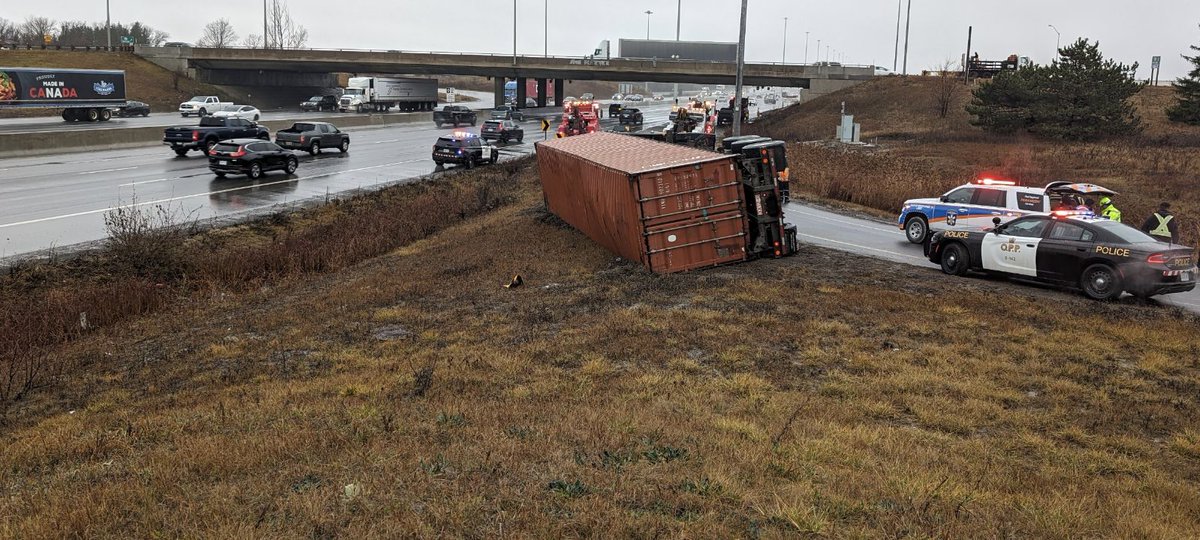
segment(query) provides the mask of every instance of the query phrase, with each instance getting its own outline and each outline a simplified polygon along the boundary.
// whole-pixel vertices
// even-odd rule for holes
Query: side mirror
[[[994,226],[992,232],[997,235],[1001,234],[1003,228],[1001,225],[1001,219],[998,217],[994,217],[992,221]]]
[[[944,195],[939,198],[939,201],[945,203],[945,202],[949,202],[949,197]]]

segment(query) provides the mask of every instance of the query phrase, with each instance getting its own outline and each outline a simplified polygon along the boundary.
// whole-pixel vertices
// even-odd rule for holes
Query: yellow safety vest
[[[1155,212],[1154,216],[1158,221],[1158,226],[1150,232],[1151,235],[1163,237],[1167,238],[1171,238],[1172,236],[1168,225],[1173,218],[1173,215],[1169,215],[1165,217]]]
[[[1115,222],[1121,222],[1121,211],[1114,206],[1110,205],[1103,209],[1101,213],[1102,216],[1111,220]]]

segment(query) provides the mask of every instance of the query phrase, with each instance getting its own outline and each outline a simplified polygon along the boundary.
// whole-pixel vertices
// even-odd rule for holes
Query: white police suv
[[[922,244],[933,232],[947,230],[961,230],[978,231],[993,227],[993,218],[1000,218],[1002,223],[1024,216],[1038,214],[1046,215],[1053,210],[1059,209],[1067,196],[1091,196],[1098,197],[1117,193],[1094,184],[1062,181],[1053,182],[1044,187],[1019,186],[1015,181],[982,178],[971,183],[957,187],[937,198],[912,199],[905,202],[898,219],[898,225],[911,243]]]

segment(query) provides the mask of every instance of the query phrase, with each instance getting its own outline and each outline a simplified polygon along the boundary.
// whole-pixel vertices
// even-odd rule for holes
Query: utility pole
[[[788,17],[784,17],[783,43],[783,47],[781,64],[786,64],[787,38],[787,29]]]
[[[966,55],[964,61],[964,82],[969,84],[970,80],[971,56],[973,26],[968,26],[968,38]]]
[[[676,39],[677,45],[676,54],[672,55],[673,57],[678,58],[678,42],[680,41],[681,19],[681,6],[682,0],[677,0],[677,26]],[[675,83],[673,87],[673,96],[677,102],[679,95],[679,84]]]
[[[112,50],[111,29],[110,0],[106,0],[106,20],[107,42],[108,50],[111,51]]]
[[[650,16],[654,13],[650,10],[648,10],[644,12],[647,16],[647,30],[646,39],[649,40],[650,38]]]
[[[898,67],[899,51],[900,30],[901,16],[903,4],[903,0],[898,0],[897,17],[895,40],[893,69],[892,72],[895,73]]]
[[[1061,34],[1053,24],[1047,25],[1056,32],[1056,59],[1059,58],[1059,51],[1061,47]]]
[[[263,0],[263,24],[264,30],[262,38],[263,39],[262,46],[263,49],[267,49],[267,37],[268,21],[267,0]]]
[[[911,6],[912,0],[908,0],[907,11],[905,19],[905,32],[904,49],[903,70],[903,74],[907,76],[907,59],[909,44],[909,37],[911,18]]]
[[[548,58],[548,0],[545,0],[544,13],[544,23],[545,27],[544,32],[544,56]]]
[[[512,63],[515,67],[517,64],[517,0],[513,0],[513,59]],[[523,104],[520,106],[524,106]]]
[[[741,11],[739,37],[739,42],[737,52],[737,65],[735,89],[734,103],[733,136],[741,136],[742,118],[743,111],[742,106],[743,74],[745,53],[746,31],[748,0],[742,0],[741,5]]]
[[[809,36],[810,32],[806,31],[805,33],[806,39],[805,43],[804,64],[807,65],[808,50],[809,44]]]

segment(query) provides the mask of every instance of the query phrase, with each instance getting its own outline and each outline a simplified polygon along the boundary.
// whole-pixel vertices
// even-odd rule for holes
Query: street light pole
[[[898,0],[897,17],[894,52],[894,60],[892,74],[896,72],[898,67],[899,51],[900,26],[903,3],[903,0]]]
[[[908,0],[907,11],[905,23],[904,55],[903,62],[903,74],[907,76],[907,59],[909,44],[909,35],[911,20],[911,6],[912,0]]]
[[[106,0],[106,22],[107,42],[108,50],[111,51],[112,50],[111,29],[110,0]]]
[[[548,58],[548,0],[545,0],[544,13],[544,23],[545,27],[544,32],[544,56]]]
[[[1061,47],[1061,34],[1057,28],[1053,24],[1047,25],[1056,32],[1056,58],[1059,58],[1060,53],[1058,52]]]
[[[650,10],[648,10],[644,12],[647,16],[647,35],[646,39],[649,40],[650,38],[650,16],[654,13]]]
[[[781,64],[786,64],[787,38],[787,29],[788,17],[784,17],[783,44],[783,48]]]
[[[517,0],[513,0],[513,8],[514,6],[513,15],[513,59],[512,63],[514,66],[517,65]]]
[[[264,30],[262,38],[262,47],[264,50],[268,48],[267,45],[268,14],[267,5],[267,0],[263,0],[263,24]]]
[[[808,51],[809,43],[809,36],[810,32],[806,30],[805,34],[806,38],[805,44],[804,63],[806,66],[807,64]]]
[[[743,74],[745,54],[746,31],[748,0],[742,0],[741,5],[739,40],[737,52],[737,66],[734,102],[733,135],[737,136],[741,135],[743,107],[742,99],[743,85]]]
[[[681,6],[682,0],[677,0],[677,25],[676,40],[677,44],[676,53],[671,56],[674,58],[678,58],[678,42],[680,41],[681,19]],[[679,84],[674,82],[673,91],[673,95],[677,104],[679,95]]]

